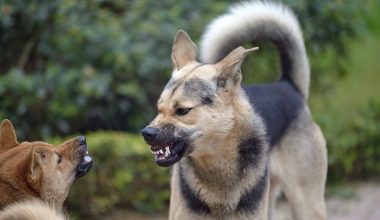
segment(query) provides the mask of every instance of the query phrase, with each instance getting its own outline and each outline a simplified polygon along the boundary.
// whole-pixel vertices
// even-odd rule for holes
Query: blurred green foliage
[[[154,115],[156,100],[171,73],[170,53],[173,37],[178,29],[185,29],[197,43],[208,22],[226,10],[233,0],[210,1],[196,0],[191,1],[179,0],[154,1],[150,0],[58,0],[54,1],[40,0],[0,0],[0,120],[7,117],[13,121],[20,139],[34,140],[54,136],[66,136],[73,133],[103,130],[139,131]],[[322,128],[326,137],[329,151],[329,182],[368,177],[380,176],[380,102],[376,84],[380,79],[376,71],[380,68],[377,61],[380,37],[380,0],[354,1],[332,0],[284,0],[293,8],[301,23],[312,68],[311,102],[313,115]],[[107,211],[115,206],[131,208],[148,212],[162,209],[168,203],[168,170],[158,168],[154,163],[148,147],[144,146],[140,137],[123,133],[94,132],[88,135],[88,142],[95,159],[94,170],[75,184],[68,201],[69,210],[75,210],[82,216],[93,216]],[[278,59],[274,47],[266,42],[257,42],[260,47],[258,52],[248,57],[243,69],[245,83],[256,83],[275,79],[278,66],[273,62]],[[362,41],[369,32],[377,34],[371,45]],[[355,40],[358,47],[365,46],[362,50],[352,51],[352,44]],[[356,61],[361,63],[360,67],[351,67]],[[356,54],[353,60],[348,59],[352,53]]]
[[[330,114],[326,117],[321,117],[319,121],[324,130],[325,137],[328,141],[329,153],[329,176],[328,181],[331,183],[340,182],[360,178],[380,177],[380,100],[367,103],[360,111],[361,116],[352,119],[352,120],[345,122],[341,119],[331,118],[332,117],[337,117]]]
[[[157,1],[141,0],[137,1],[67,0],[50,1],[38,0],[6,0],[0,2],[0,117],[8,117],[19,124],[21,137],[36,138],[47,137],[53,134],[67,135],[74,131],[83,132],[89,130],[107,129],[137,131],[153,116],[155,100],[170,74],[170,55],[172,39],[176,31],[180,28],[191,30],[192,35],[199,36],[208,18],[220,12],[226,7],[226,3],[218,3],[216,7],[209,3],[200,0],[190,1]]]
[[[116,207],[127,209],[133,209],[144,212],[150,212],[162,210],[168,207],[170,194],[169,179],[169,169],[159,168],[154,162],[154,157],[140,136],[119,132],[94,132],[86,135],[89,151],[94,159],[93,169],[85,176],[76,181],[72,186],[69,197],[66,204],[71,213],[76,213],[81,217],[91,218],[92,219]],[[57,144],[65,141],[59,138],[55,138],[50,141]]]
[[[90,130],[106,129],[138,131],[152,118],[156,99],[171,72],[170,54],[172,40],[176,31],[181,28],[186,29],[197,43],[203,30],[211,19],[225,11],[232,1],[225,0],[216,2],[197,0],[192,1],[176,0],[154,1],[146,0],[130,1],[85,0],[81,1],[69,0],[48,1],[44,0],[1,0],[0,5],[0,117],[8,117],[19,124],[21,137],[36,138],[47,137],[53,134],[67,135],[74,131],[84,132]],[[299,17],[305,33],[306,44],[311,55],[315,78],[319,81],[326,75],[337,75],[341,70],[341,57],[345,55],[346,49],[345,42],[347,38],[355,38],[362,30],[362,16],[364,8],[360,2],[354,1],[344,2],[339,0],[307,1],[288,0],[287,3],[293,8]],[[260,81],[260,78],[268,78],[270,72],[275,72],[272,58],[277,57],[270,48],[263,47],[258,54],[252,57],[256,63],[247,62],[247,66],[253,66],[254,74],[245,74],[245,82]],[[327,55],[331,56],[330,63],[319,57]]]

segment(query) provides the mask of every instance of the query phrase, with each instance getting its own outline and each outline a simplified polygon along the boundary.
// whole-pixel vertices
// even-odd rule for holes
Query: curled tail
[[[260,1],[248,1],[232,6],[228,12],[220,16],[210,23],[202,37],[200,47],[201,60],[206,63],[214,63],[220,60],[235,48],[247,43],[262,39],[269,39],[275,44],[279,52],[281,65],[281,79],[290,81],[303,97],[307,100],[309,92],[310,69],[301,30],[296,17],[290,9],[280,3],[276,3]]]

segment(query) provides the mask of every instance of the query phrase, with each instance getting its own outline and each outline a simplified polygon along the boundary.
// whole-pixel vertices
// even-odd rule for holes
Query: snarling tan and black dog
[[[307,102],[309,91],[309,65],[299,24],[293,13],[286,7],[280,4],[260,1],[252,1],[233,6],[229,12],[213,21],[206,30],[201,42],[201,62],[197,62],[197,48],[185,32],[179,31],[175,38],[172,50],[173,73],[157,103],[158,115],[142,132],[145,140],[150,146],[156,162],[160,166],[173,166],[172,171],[169,219],[268,219],[271,209],[274,205],[278,187],[281,186],[290,204],[294,219],[304,220],[325,219],[326,215],[324,199],[324,191],[327,169],[327,154],[323,135],[317,124],[313,122]],[[261,39],[268,39],[276,45],[279,52],[281,64],[281,77],[277,82],[252,86],[241,87],[242,74],[240,68],[245,56],[256,48],[246,50],[239,46],[249,42],[254,42]]]
[[[60,209],[68,194],[71,186],[75,179],[85,175],[92,168],[92,158],[88,154],[86,139],[82,136],[69,140],[58,146],[43,142],[18,142],[15,131],[10,121],[6,119],[0,124],[0,209],[12,204],[23,201],[38,199],[45,202],[51,206]]]

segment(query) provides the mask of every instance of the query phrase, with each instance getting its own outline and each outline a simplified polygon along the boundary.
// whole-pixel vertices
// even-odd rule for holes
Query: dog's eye
[[[177,108],[175,114],[179,116],[183,116],[189,113],[191,109],[192,108]]]

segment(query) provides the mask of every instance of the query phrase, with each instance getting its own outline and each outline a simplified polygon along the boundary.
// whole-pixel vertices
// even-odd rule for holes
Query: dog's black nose
[[[141,132],[141,133],[146,141],[152,141],[157,135],[159,131],[159,129],[157,128],[151,127],[148,127],[144,128]]]
[[[79,136],[80,145],[86,145],[86,139],[84,135],[80,135],[82,136]]]

